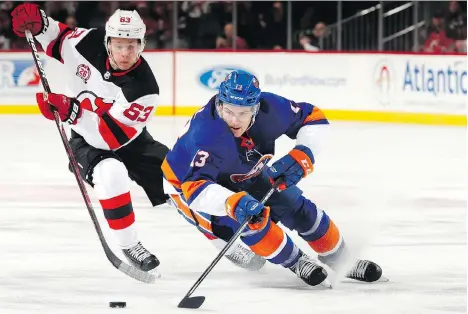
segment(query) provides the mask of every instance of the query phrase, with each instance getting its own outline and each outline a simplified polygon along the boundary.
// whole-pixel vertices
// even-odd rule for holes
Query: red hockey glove
[[[45,12],[37,5],[29,3],[25,3],[17,6],[11,13],[12,17],[12,21],[13,31],[20,37],[25,37],[25,31],[30,30],[33,36],[35,36],[43,32],[44,28],[47,28],[49,24]]]
[[[54,115],[51,107],[55,108],[55,109],[59,114],[61,121],[71,124],[76,124],[77,120],[81,115],[82,111],[80,103],[76,98],[70,98],[64,95],[51,93],[47,94],[47,99],[45,93],[37,93],[36,98],[39,108],[43,116],[50,120],[54,120]]]

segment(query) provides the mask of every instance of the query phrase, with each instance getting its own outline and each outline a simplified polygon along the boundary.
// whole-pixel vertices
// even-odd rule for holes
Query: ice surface
[[[343,282],[330,291],[307,287],[288,271],[270,264],[259,273],[245,272],[223,259],[193,295],[205,295],[207,299],[198,313],[282,313],[416,314],[466,313],[466,142],[466,130],[462,128],[334,122],[326,150],[317,159],[316,172],[299,187],[338,224],[350,245],[358,251],[361,258],[371,259],[381,265],[390,282],[370,284]],[[187,313],[191,310],[177,309],[177,304],[218,252],[215,248],[168,206],[151,207],[138,185],[132,188],[137,224],[142,242],[160,258],[163,277],[151,286],[137,282],[114,269],[104,255],[73,176],[67,169],[67,159],[54,123],[37,116],[0,116],[0,253],[0,313],[137,313]],[[157,118],[150,123],[149,130],[157,139],[171,147],[187,118]],[[280,138],[277,155],[287,152],[294,144],[290,139]],[[112,309],[107,306],[110,301],[127,301],[127,309]],[[99,207],[94,202],[103,230],[107,227]],[[298,240],[298,244],[307,250],[303,243]]]

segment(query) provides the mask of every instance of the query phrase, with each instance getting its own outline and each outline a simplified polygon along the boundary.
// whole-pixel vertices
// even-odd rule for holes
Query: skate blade
[[[327,289],[332,289],[332,285],[327,277],[323,282],[318,285],[320,286]]]
[[[367,284],[383,283],[391,281],[386,277],[385,276],[381,276],[378,280],[371,282],[362,281],[350,278],[344,278],[339,281],[339,283],[348,283]]]
[[[382,275],[376,282],[389,282],[390,280],[386,277]]]
[[[147,273],[153,274],[151,275],[154,275],[155,278],[162,278],[162,274],[156,269],[158,268],[156,268],[151,270]]]

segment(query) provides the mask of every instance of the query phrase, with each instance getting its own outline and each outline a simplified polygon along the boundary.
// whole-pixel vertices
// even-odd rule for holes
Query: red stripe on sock
[[[132,213],[125,217],[120,219],[112,220],[107,220],[110,228],[114,230],[121,230],[126,228],[132,225],[135,221],[135,216],[133,211]]]
[[[103,200],[99,200],[99,201],[101,205],[104,210],[110,210],[121,207],[130,203],[131,199],[130,192],[129,192],[122,194],[109,199]]]

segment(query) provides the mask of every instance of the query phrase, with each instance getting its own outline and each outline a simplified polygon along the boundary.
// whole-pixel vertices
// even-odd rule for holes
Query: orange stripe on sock
[[[250,247],[253,252],[261,256],[266,257],[272,255],[280,246],[285,236],[284,231],[278,226],[275,223],[271,222],[269,229],[263,238],[257,243],[251,246]]]
[[[330,224],[328,229],[326,233],[320,238],[314,241],[309,241],[308,243],[313,250],[318,253],[324,253],[328,252],[332,250],[336,247],[339,242],[340,238],[340,233],[338,229],[334,223],[330,219]]]

